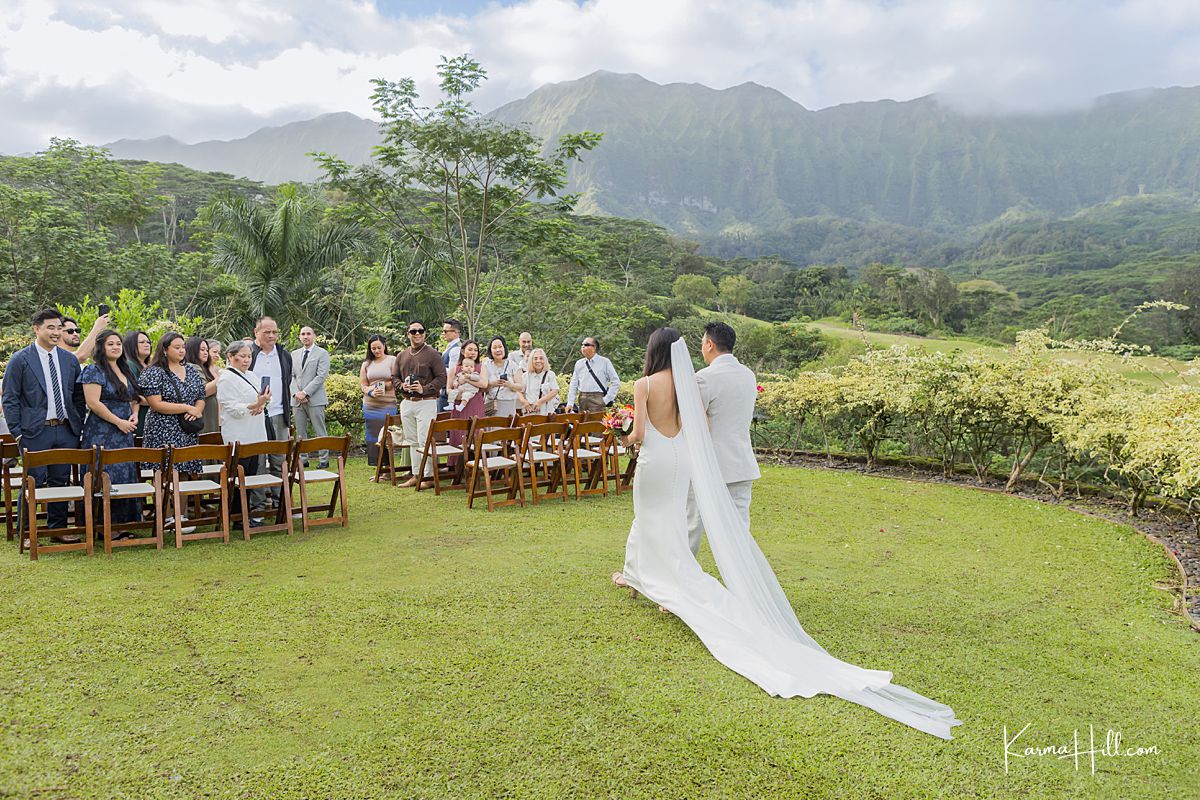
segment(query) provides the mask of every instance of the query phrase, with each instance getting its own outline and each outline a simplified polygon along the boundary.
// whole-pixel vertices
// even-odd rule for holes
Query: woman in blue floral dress
[[[109,449],[134,447],[134,433],[137,426],[139,399],[136,381],[125,359],[122,338],[115,330],[104,330],[96,339],[93,363],[84,368],[78,380],[82,387],[88,411],[82,431],[82,445],[87,448],[98,446]],[[105,470],[114,484],[139,482],[138,465],[133,462],[108,466]],[[129,522],[137,519],[139,504],[137,500],[116,500],[111,503],[114,522]],[[133,537],[132,532],[122,532],[114,538],[121,539]]]

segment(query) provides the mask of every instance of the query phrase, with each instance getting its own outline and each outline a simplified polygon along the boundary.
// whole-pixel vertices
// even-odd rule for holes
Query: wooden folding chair
[[[495,429],[507,428],[513,426],[513,418],[509,416],[498,416],[484,416],[471,418],[472,425],[468,433],[466,455],[468,462],[474,460],[474,452],[476,437],[479,432]],[[493,454],[501,449],[499,445],[489,443],[487,447],[488,451]]]
[[[550,415],[546,414],[526,414],[524,415],[518,415],[515,420],[515,424],[522,426],[541,424],[550,421]]]
[[[382,431],[385,443],[379,445],[375,475],[376,483],[380,480],[384,467],[384,453],[387,453],[387,468],[391,485],[397,486],[396,463],[396,450],[405,449],[405,445],[396,444],[392,432],[393,426],[402,429],[402,419],[399,414],[393,415],[385,415]],[[412,465],[410,464],[409,469],[411,474]]]
[[[567,499],[565,450],[569,425],[555,421],[525,426],[520,450],[523,467],[529,471],[529,483],[534,505],[538,504],[541,499],[553,499],[561,497],[564,503]],[[539,497],[538,486],[546,486],[548,490]]]
[[[300,507],[291,510],[302,514],[302,531],[308,533],[310,526],[339,524],[343,527],[348,525],[346,467],[349,445],[349,436],[324,436],[298,441],[293,450],[289,480],[299,488]],[[336,471],[329,469],[306,469],[303,464],[307,455],[321,450],[328,450],[331,457],[336,455]],[[310,505],[308,499],[308,488],[310,484],[334,483],[328,504]],[[310,513],[326,511],[326,518],[310,519]],[[333,516],[340,500],[341,517]]]
[[[94,493],[100,500],[100,509],[105,553],[111,555],[113,547],[145,546],[152,545],[161,550],[163,546],[164,488],[163,474],[161,470],[152,472],[151,483],[142,482],[114,484],[105,467],[132,462],[140,472],[140,463],[162,462],[165,452],[163,448],[126,448],[110,449],[100,448],[98,452],[98,473],[101,486],[100,491]],[[154,515],[151,520],[138,519],[115,524],[112,520],[112,501],[150,500],[153,504]],[[153,535],[113,541],[113,533],[150,529]]]
[[[10,435],[3,434],[4,439],[0,439],[0,482],[3,488],[5,521],[7,537],[10,542],[18,531],[18,498],[22,491],[23,467],[16,465],[10,466],[10,462],[20,459],[20,449]]]
[[[89,557],[93,554],[92,488],[93,478],[91,470],[84,472],[79,468],[94,466],[96,455],[94,449],[77,449],[64,448],[42,451],[24,452],[23,460],[25,470],[22,501],[25,508],[25,537],[29,540],[30,560],[37,560],[40,552],[51,553],[84,550]],[[38,529],[38,507],[48,507],[50,503],[76,501],[76,514],[75,525],[61,528]],[[58,465],[70,465],[72,476],[68,485],[55,487],[49,486],[37,487],[34,476],[29,473],[32,469]],[[68,534],[83,534],[81,543],[40,545],[38,540],[43,537],[60,536]],[[79,525],[78,514],[81,505],[84,518],[83,525]],[[20,549],[24,551],[24,540]]]
[[[220,538],[227,544],[230,539],[229,512],[229,466],[232,448],[228,445],[218,445],[206,444],[171,449],[168,458],[168,463],[173,502],[174,527],[176,547],[181,549],[184,541]],[[196,460],[218,462],[220,471],[211,477],[183,478],[178,468],[178,464]],[[219,502],[218,509],[214,509],[214,513],[204,514],[201,503],[205,497]],[[193,501],[194,516],[184,523],[183,514],[189,499]],[[215,529],[206,532],[200,531],[184,534],[183,527],[198,527],[210,525]]]
[[[555,421],[573,424],[583,421],[583,412],[572,412],[568,413],[564,412],[554,416]]]
[[[434,463],[433,474],[435,497],[443,490],[441,481],[449,479],[450,483],[443,489],[448,490],[465,489],[463,459],[465,455],[467,439],[472,423],[471,419],[455,419],[447,417],[443,419],[436,419],[431,423],[422,453],[419,470],[422,480],[418,481],[415,488],[419,492],[423,483],[427,463],[432,459]],[[446,438],[445,434],[455,430],[463,432],[463,447],[455,446],[448,443],[438,443]],[[448,460],[454,456],[458,457],[455,464],[451,466]],[[439,460],[443,458],[447,458],[447,464],[443,465]]]
[[[600,436],[600,442],[607,429],[601,421],[578,422],[571,427],[568,453],[574,482],[576,500],[585,495],[597,494],[608,495],[607,453],[603,445],[594,443]]]
[[[247,476],[241,460],[252,457],[266,457],[270,455],[280,455],[289,471],[292,459],[292,439],[244,444],[239,442],[235,444],[231,463],[233,470],[232,481],[238,492],[240,504],[238,513],[231,516],[240,520],[245,542],[250,540],[251,532],[262,533],[286,530],[289,535],[295,531],[292,515],[291,486],[290,476],[278,477],[266,472]],[[266,489],[278,486],[280,492],[274,525],[251,526],[253,515],[250,511],[249,490]]]
[[[473,447],[474,458],[466,464],[469,473],[468,507],[472,508],[475,497],[486,494],[489,512],[498,507],[516,504],[524,505],[524,484],[520,448],[523,429],[514,427],[491,430],[480,430],[475,436]],[[495,502],[493,492],[500,489],[507,491],[507,500]],[[482,474],[484,487],[482,491],[477,488]],[[493,481],[493,473],[506,479],[498,481]],[[496,445],[496,450],[492,449],[489,445]]]
[[[618,434],[610,429],[607,429],[600,443],[606,452],[606,467],[609,478],[613,480],[614,490],[618,496],[623,488],[628,488],[630,484],[626,481],[620,465],[620,460],[623,456],[627,458],[627,462],[632,460],[634,456],[628,453],[627,448],[620,443]],[[630,469],[630,481],[633,473]]]

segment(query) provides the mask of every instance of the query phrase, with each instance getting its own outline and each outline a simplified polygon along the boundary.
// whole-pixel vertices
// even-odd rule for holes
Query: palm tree
[[[211,297],[201,298],[231,310],[236,307],[238,319],[228,319],[226,323],[244,333],[260,316],[273,316],[284,331],[293,323],[323,325],[328,305],[321,302],[320,291],[326,272],[366,246],[363,231],[357,224],[325,219],[323,203],[294,183],[280,186],[270,206],[239,196],[226,196],[215,201],[202,211],[202,217],[217,235],[213,244],[213,263],[234,280],[239,302],[232,302],[229,283],[214,285]]]

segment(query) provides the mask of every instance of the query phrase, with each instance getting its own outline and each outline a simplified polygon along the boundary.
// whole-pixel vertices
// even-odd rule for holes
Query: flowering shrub
[[[1179,499],[1200,522],[1200,389],[1183,385],[1153,390],[1095,362],[1079,364],[1057,358],[1049,351],[1060,345],[1036,330],[1022,333],[1005,358],[912,350],[902,346],[868,352],[840,368],[765,381],[757,405],[775,439],[787,427],[794,446],[816,445],[829,454],[833,444],[865,454],[870,469],[884,450],[933,459],[947,475],[968,465],[980,481],[999,466],[1004,471],[1007,492],[1032,475],[1043,481],[1054,475],[1061,485],[1073,476],[1094,475],[1127,496],[1131,513],[1137,513],[1149,493]]]

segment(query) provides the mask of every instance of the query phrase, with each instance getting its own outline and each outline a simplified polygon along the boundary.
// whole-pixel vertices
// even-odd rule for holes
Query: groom
[[[705,325],[702,343],[702,354],[707,366],[696,373],[696,379],[708,419],[714,448],[721,473],[740,517],[748,529],[753,482],[761,476],[750,441],[750,430],[757,394],[757,382],[754,373],[732,356],[736,335],[728,323],[712,322]],[[689,489],[688,506],[689,547],[694,555],[698,554],[704,528],[692,489]]]

